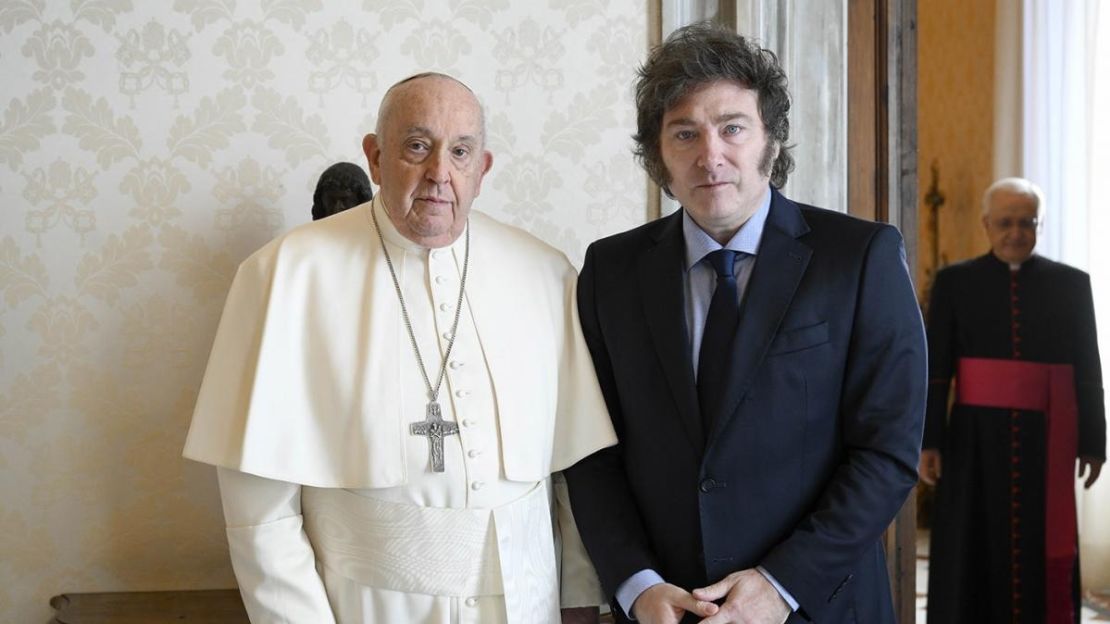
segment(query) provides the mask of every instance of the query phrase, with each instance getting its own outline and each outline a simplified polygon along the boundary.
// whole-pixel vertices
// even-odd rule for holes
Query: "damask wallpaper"
[[[451,73],[469,84],[486,103],[494,166],[476,206],[560,246],[576,264],[589,241],[644,221],[647,181],[630,156],[632,76],[648,45],[648,3],[595,0],[370,0],[334,2],[319,0],[3,0],[0,4],[0,441],[0,622],[46,622],[48,597],[60,592],[231,587],[232,583],[213,469],[180,459],[182,443],[227,287],[238,263],[265,241],[307,219],[318,173],[337,159],[363,163],[360,138],[373,128],[380,95],[396,80],[425,69]]]

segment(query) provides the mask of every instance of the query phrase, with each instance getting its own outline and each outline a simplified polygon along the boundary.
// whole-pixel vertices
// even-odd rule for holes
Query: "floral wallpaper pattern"
[[[496,157],[476,207],[548,239],[578,264],[589,241],[645,221],[647,181],[629,154],[634,122],[630,83],[648,42],[648,2],[612,3],[601,0],[370,0],[325,3],[321,0],[4,0],[0,10],[0,412],[0,622],[37,622],[49,619],[48,597],[61,592],[231,587],[232,581],[213,470],[181,459],[180,450],[227,287],[238,263],[266,241],[307,219],[318,173],[337,159],[364,164],[360,138],[374,127],[377,105],[387,86],[419,70],[453,73],[474,88],[487,106],[489,143]]]

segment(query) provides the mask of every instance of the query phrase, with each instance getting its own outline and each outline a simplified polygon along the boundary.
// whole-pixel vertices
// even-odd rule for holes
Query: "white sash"
[[[504,595],[509,624],[559,621],[558,584],[547,481],[542,481],[521,498],[495,509],[455,509],[422,507],[377,500],[339,489],[302,488],[304,527],[318,560],[330,570],[365,586],[407,593],[460,597]]]

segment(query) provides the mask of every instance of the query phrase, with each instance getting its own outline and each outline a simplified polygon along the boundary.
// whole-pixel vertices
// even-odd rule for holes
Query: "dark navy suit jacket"
[[[711,415],[712,429],[703,430],[688,342],[684,308],[682,220],[678,213],[590,245],[580,278],[578,296],[582,326],[620,443],[584,459],[567,472],[575,518],[607,593],[612,596],[619,584],[645,567],[657,570],[666,580],[689,590],[719,580],[731,572],[763,565],[801,605],[789,621],[894,623],[881,536],[915,483],[926,391],[926,354],[924,334],[899,235],[895,228],[796,203],[773,191],[772,204],[741,311],[731,362],[732,382],[722,413]]]

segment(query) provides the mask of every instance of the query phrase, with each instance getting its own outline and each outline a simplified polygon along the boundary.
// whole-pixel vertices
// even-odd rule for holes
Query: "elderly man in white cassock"
[[[373,201],[294,230],[264,246],[241,265],[228,296],[184,450],[185,457],[217,466],[233,568],[252,622],[341,623],[529,623],[595,621],[603,596],[575,528],[559,470],[616,441],[579,327],[575,302],[576,272],[563,255],[532,236],[470,209],[493,158],[484,148],[484,113],[471,89],[447,75],[421,74],[394,85],[382,100],[376,132],[362,142],[379,194]]]

